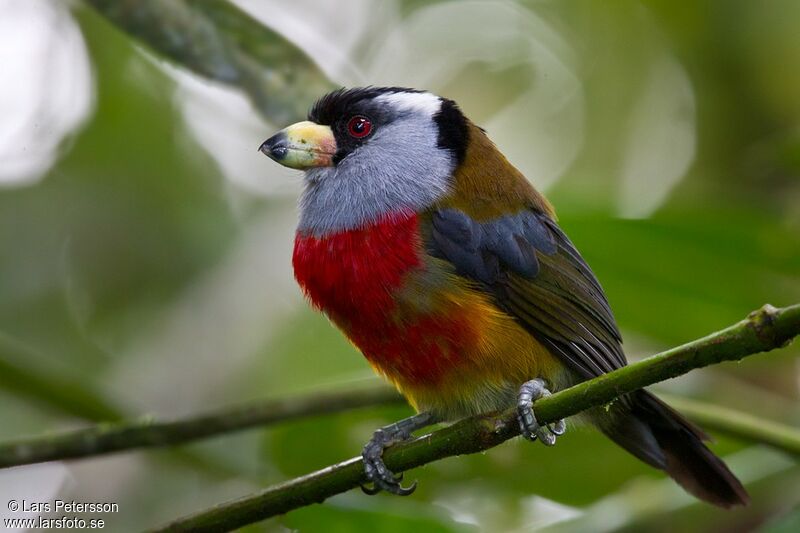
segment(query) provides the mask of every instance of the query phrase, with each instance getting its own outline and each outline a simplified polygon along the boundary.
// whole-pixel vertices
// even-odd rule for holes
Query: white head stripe
[[[394,93],[390,93],[378,96],[374,99],[379,102],[385,102],[397,110],[419,111],[424,113],[432,117],[441,110],[441,98],[435,95],[427,92],[398,92]]]

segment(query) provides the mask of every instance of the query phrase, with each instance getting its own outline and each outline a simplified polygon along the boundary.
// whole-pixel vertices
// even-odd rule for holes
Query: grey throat
[[[448,193],[452,176],[456,163],[454,155],[448,150],[437,147],[439,130],[433,118],[441,106],[441,99],[429,93],[399,93],[378,97],[397,111],[394,120],[377,128],[369,140],[342,159],[335,167],[314,168],[307,171],[305,187],[300,199],[300,214],[299,231],[317,236],[359,228],[376,221],[388,214],[404,210],[417,211],[427,208]]]

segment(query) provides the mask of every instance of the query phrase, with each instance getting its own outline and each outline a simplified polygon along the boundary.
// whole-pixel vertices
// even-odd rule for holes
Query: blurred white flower
[[[644,218],[650,216],[666,199],[671,190],[684,177],[694,158],[696,145],[695,104],[694,92],[687,73],[677,60],[664,52],[650,64],[643,91],[633,106],[627,142],[624,148],[618,208],[622,216],[633,218]]]
[[[230,192],[244,191],[245,195],[272,196],[279,194],[298,195],[301,181],[294,172],[278,165],[271,165],[258,150],[260,143],[281,127],[271,124],[264,120],[244,92],[234,87],[210,80],[163,60],[144,49],[138,48],[143,57],[170,77],[176,84],[174,99],[191,138],[214,160],[223,176],[228,179],[232,187]],[[132,82],[139,84],[142,90],[149,90],[148,75],[142,69],[143,63],[132,61],[129,67]],[[197,144],[183,143],[189,151],[196,149]],[[237,194],[230,194],[229,199],[234,202],[238,199]]]
[[[299,189],[300,180],[290,171],[278,165],[272,165],[258,150],[260,144],[279,128],[263,120],[246,95],[240,91],[217,83],[212,83],[190,72],[168,67],[178,85],[176,97],[189,132],[194,138],[216,162],[223,174],[237,186],[252,194],[264,195],[273,194],[281,189],[295,195]]]
[[[57,159],[62,141],[84,122],[92,108],[94,91],[90,62],[81,32],[63,2],[52,0],[0,0],[0,118],[0,185],[17,185],[35,182],[43,176]]]
[[[189,132],[197,143],[214,159],[224,176],[238,187],[251,194],[265,196],[284,192],[295,196],[299,191],[300,182],[295,172],[270,163],[257,150],[260,143],[286,124],[270,124],[264,120],[244,93],[238,89],[209,81],[183,69],[174,67],[143,52],[178,83],[176,98]],[[272,0],[266,1],[234,0],[238,6],[273,30],[283,35],[307,53],[330,78],[346,84],[360,79],[362,75],[350,56],[350,52],[374,19],[375,14],[369,12],[367,0],[348,3],[345,10],[338,4],[305,0],[289,3]],[[385,2],[384,12],[391,13],[394,2]]]

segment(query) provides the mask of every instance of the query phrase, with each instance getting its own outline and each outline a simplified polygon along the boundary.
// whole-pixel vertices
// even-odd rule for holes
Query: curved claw
[[[385,465],[380,457],[370,457],[367,463],[365,463],[365,471],[368,479],[373,483],[373,487],[369,487],[364,484],[360,485],[363,492],[369,495],[374,495],[382,491],[385,491],[396,495],[405,496],[412,494],[416,490],[417,484],[416,479],[409,487],[403,487],[401,483],[403,479],[403,475],[394,475]]]
[[[410,495],[414,493],[418,485],[417,479],[409,486],[405,487],[398,484],[397,486],[397,490],[392,492],[395,494],[401,496],[406,496]]]
[[[409,439],[413,430],[428,425],[433,417],[427,413],[422,413],[410,418],[380,429],[375,432],[372,438],[364,447],[362,451],[362,456],[364,463],[364,473],[367,480],[372,483],[372,487],[361,484],[362,491],[366,494],[373,495],[381,491],[385,491],[396,495],[405,496],[412,494],[416,490],[417,484],[416,480],[408,487],[402,487],[403,474],[395,475],[385,464],[382,459],[383,451],[388,447],[398,442]]]
[[[417,481],[414,481],[409,487],[404,487],[399,483],[389,483],[380,479],[376,479],[374,483],[378,491],[385,491],[398,496],[407,496],[412,494],[417,489]]]
[[[364,484],[360,484],[359,486],[364,493],[371,496],[374,495],[378,494],[381,490],[382,489],[376,485],[378,484],[373,484],[373,487],[371,488]]]
[[[417,484],[416,480],[408,487],[402,487],[403,474],[396,475],[388,469],[383,462],[381,457],[373,455],[365,458],[365,472],[368,479],[374,483],[371,488],[361,484],[362,491],[369,495],[374,495],[381,491],[385,491],[396,495],[405,496],[412,494],[416,490]]]
[[[545,429],[543,428],[537,432],[538,439],[546,446],[551,446],[555,445],[556,441],[556,436]]]
[[[551,446],[555,444],[557,436],[563,435],[566,430],[566,425],[563,419],[553,424],[541,426],[536,419],[533,410],[533,402],[542,397],[550,396],[551,394],[543,379],[537,378],[524,383],[521,387],[518,395],[517,416],[522,436],[530,441],[540,440],[544,445]]]
[[[557,436],[561,436],[565,434],[566,430],[566,423],[564,419],[561,419],[554,424],[548,426],[549,431]]]

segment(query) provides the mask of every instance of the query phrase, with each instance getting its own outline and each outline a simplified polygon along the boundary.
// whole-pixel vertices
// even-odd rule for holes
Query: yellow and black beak
[[[330,127],[307,121],[302,121],[287,127],[268,139],[260,146],[259,150],[273,160],[286,167],[297,169],[306,169],[314,167],[333,166],[333,158],[337,150],[335,137]]]

